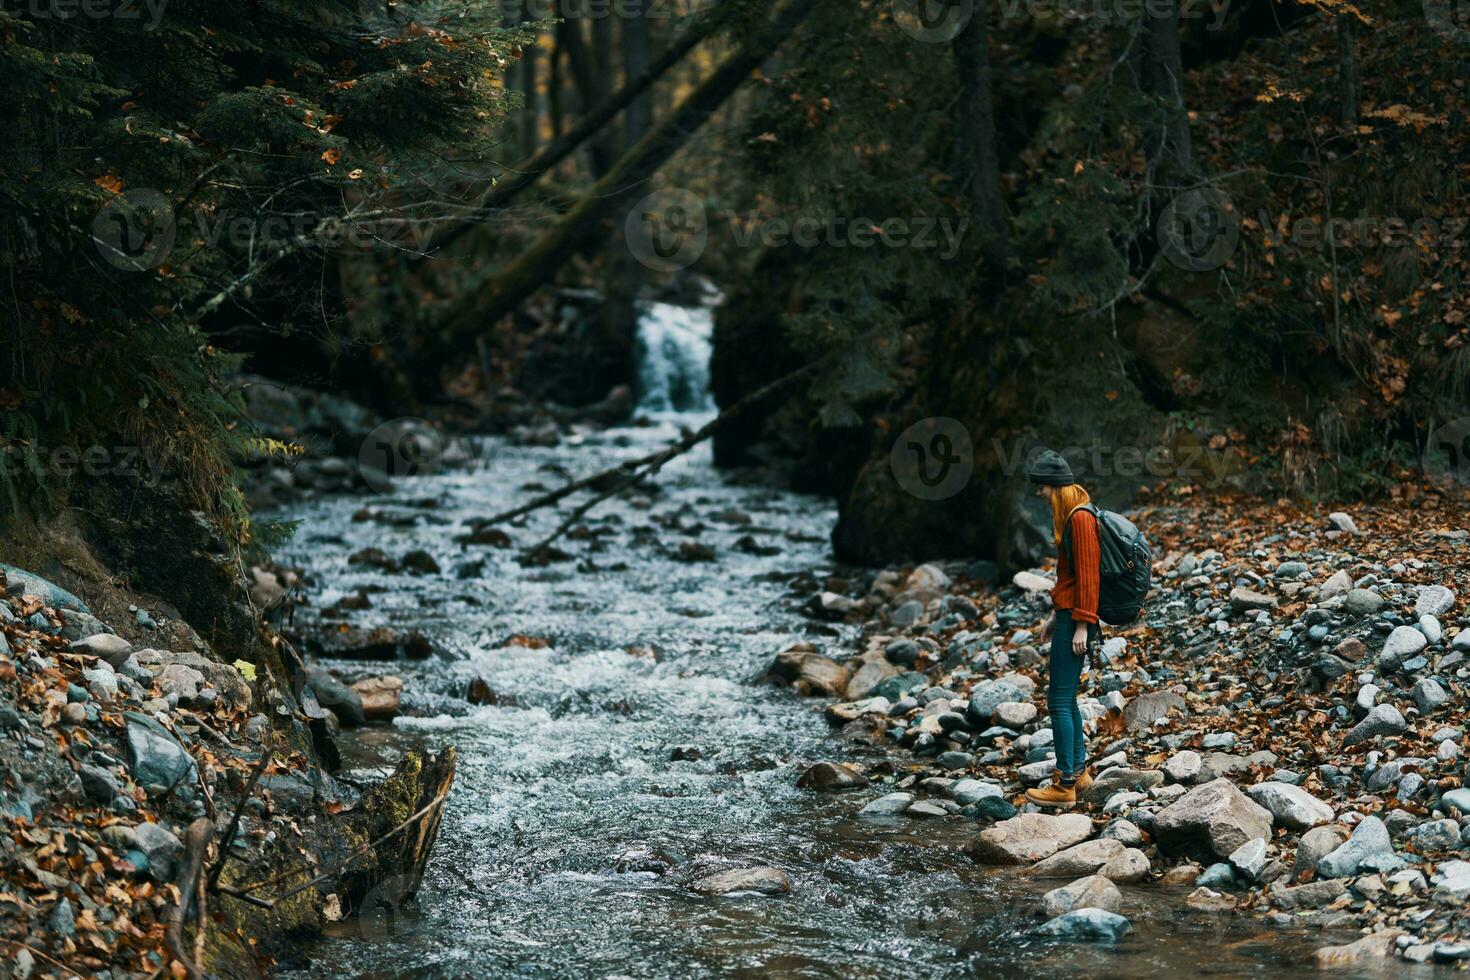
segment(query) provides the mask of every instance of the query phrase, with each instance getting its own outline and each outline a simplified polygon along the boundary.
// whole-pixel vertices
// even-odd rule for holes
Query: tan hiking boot
[[[1068,808],[1075,805],[1077,801],[1077,795],[1074,787],[1064,787],[1059,780],[1055,780],[1051,785],[1027,790],[1025,795],[1031,801],[1041,806],[1063,808]]]
[[[1094,782],[1089,770],[1085,768],[1077,777],[1075,783],[1075,791],[1079,796],[1089,788]],[[1062,772],[1058,769],[1054,769],[1052,779],[1054,785],[1059,785],[1062,781]]]

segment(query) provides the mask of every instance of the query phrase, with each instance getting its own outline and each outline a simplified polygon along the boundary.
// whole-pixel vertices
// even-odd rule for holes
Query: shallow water
[[[406,716],[390,728],[362,729],[343,740],[349,775],[373,776],[409,746],[457,745],[461,766],[419,899],[394,913],[339,924],[333,935],[305,947],[302,976],[876,977],[945,976],[1263,976],[1305,967],[1312,948],[1353,936],[1281,932],[1258,923],[1182,913],[1178,899],[1155,889],[1124,889],[1134,931],[1116,948],[1047,944],[1026,938],[1044,885],[973,865],[957,849],[974,826],[962,821],[857,821],[851,815],[882,788],[824,796],[794,788],[803,764],[855,751],[826,727],[817,704],[756,682],[775,652],[796,639],[810,639],[843,651],[846,633],[806,618],[798,608],[832,567],[827,538],[835,514],[826,502],[739,482],[710,468],[707,447],[669,465],[653,498],[604,505],[586,523],[606,536],[560,543],[579,561],[523,569],[513,551],[454,544],[463,517],[493,513],[563,480],[655,448],[677,431],[666,423],[586,435],[555,449],[513,447],[487,440],[476,470],[403,480],[392,497],[319,499],[294,511],[302,529],[279,557],[316,575],[315,609],[365,584],[387,587],[354,622],[419,628],[434,638],[442,656],[390,667],[406,678]],[[693,870],[752,865],[779,866],[794,883],[788,896],[701,898],[683,887]],[[370,544],[394,554],[426,547],[445,570],[440,576],[385,575],[346,564],[347,554]],[[351,521],[363,505],[421,513],[413,528]],[[539,540],[558,519],[545,511],[510,532],[518,546]],[[713,545],[717,561],[691,564],[671,557],[685,539]],[[478,675],[503,699],[500,705],[471,707],[462,697]],[[735,547],[746,534],[780,552],[760,557]],[[503,645],[515,633],[548,639],[544,650]],[[750,516],[749,525],[723,523],[718,516],[732,508]],[[483,569],[457,579],[456,565],[484,559]],[[377,672],[385,665],[339,664],[353,675]],[[675,747],[692,747],[700,758],[674,762]]]

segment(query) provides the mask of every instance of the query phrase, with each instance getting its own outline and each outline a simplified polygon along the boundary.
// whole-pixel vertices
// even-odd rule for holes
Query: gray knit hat
[[[1071,469],[1065,458],[1053,450],[1045,448],[1033,455],[1028,465],[1027,474],[1030,481],[1035,484],[1055,486],[1067,486],[1076,482]]]

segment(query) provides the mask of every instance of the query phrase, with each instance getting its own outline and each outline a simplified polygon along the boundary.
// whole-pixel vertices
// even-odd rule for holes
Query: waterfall
[[[639,316],[637,336],[637,353],[639,360],[639,411],[646,414],[704,414],[716,411],[709,388],[709,366],[712,349],[713,314],[707,306],[690,307],[661,302],[652,302],[643,306]]]

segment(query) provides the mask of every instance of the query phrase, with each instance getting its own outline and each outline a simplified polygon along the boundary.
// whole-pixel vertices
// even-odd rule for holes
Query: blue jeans
[[[1077,626],[1069,610],[1057,610],[1055,618],[1054,629],[1050,644],[1047,699],[1054,738],[1057,767],[1067,779],[1075,777],[1085,768],[1086,750],[1082,717],[1077,701],[1080,676],[1087,657],[1072,653],[1072,640]],[[1089,649],[1098,638],[1101,629],[1095,624],[1086,624],[1089,631]]]

